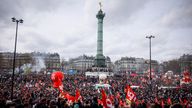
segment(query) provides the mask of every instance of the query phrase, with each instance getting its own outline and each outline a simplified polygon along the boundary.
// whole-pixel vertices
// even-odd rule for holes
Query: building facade
[[[81,55],[83,56],[80,56],[76,58],[71,58],[69,61],[69,68],[67,69],[75,69],[81,72],[83,72],[90,71],[92,68],[93,66],[94,68],[95,58],[94,56]],[[106,57],[105,60],[106,68],[111,69],[113,68],[113,65],[111,61],[110,57]]]
[[[49,72],[61,70],[60,55],[57,53],[47,53],[33,52],[32,54],[33,60],[32,64],[34,64],[32,65],[37,67],[34,67],[38,70],[36,71],[40,71],[40,69],[43,69],[45,71]],[[34,69],[33,70],[34,72]]]
[[[188,54],[186,54],[182,55],[179,59],[179,63],[181,71],[182,72],[186,70],[190,70],[188,71],[192,72],[192,55]]]
[[[0,70],[3,72],[12,72],[13,66],[13,55],[14,57],[13,53],[7,52],[1,52],[0,55]],[[16,54],[15,63],[15,67],[18,68],[22,68],[20,67],[24,64],[27,64],[32,62],[32,58],[30,53],[18,53]]]
[[[15,70],[19,72],[23,72],[27,71],[28,72],[32,72],[47,71],[60,70],[61,66],[60,65],[60,57],[58,53],[47,53],[33,52],[31,53],[17,53],[16,55],[15,66]],[[13,53],[9,52],[1,52],[0,55],[0,68],[1,72],[12,72],[13,70]]]
[[[128,57],[123,57],[119,60],[115,61],[115,70],[119,72],[130,73],[130,74],[133,73],[143,73],[147,72],[147,71],[149,67],[149,60],[146,60],[142,58]],[[158,62],[154,60],[152,60],[152,67],[157,73],[158,69]]]

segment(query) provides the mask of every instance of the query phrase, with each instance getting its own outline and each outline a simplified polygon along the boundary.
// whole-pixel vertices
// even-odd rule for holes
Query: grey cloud
[[[22,4],[22,8],[26,9],[28,8],[36,11],[36,12],[40,11],[41,12],[45,11],[46,12],[54,11],[55,10],[61,6],[65,6],[64,7],[68,4],[72,3],[71,1],[67,0],[65,0],[65,2],[62,0],[21,0],[21,6]],[[20,0],[17,0],[19,1],[20,1]]]
[[[147,35],[153,34],[157,37],[152,40],[152,58],[159,60],[179,56],[189,48],[189,43],[191,46],[191,27],[191,6],[192,2],[189,0],[169,0],[171,1],[164,0],[160,1],[144,0],[103,0],[104,9],[102,10],[107,13],[104,22],[104,55],[109,56],[113,59],[119,59],[123,56],[143,57],[147,59],[149,56],[149,40],[144,37]],[[69,0],[1,0],[0,9],[0,26],[1,38],[0,51],[5,51],[12,48],[13,44],[9,45],[1,45],[5,44],[4,40],[8,41],[10,37],[15,34],[15,24],[11,24],[10,18],[13,16],[21,16],[26,21],[19,31],[18,46],[18,52],[33,51],[59,52],[62,57],[76,57],[83,54],[89,54],[94,56],[96,54],[97,30],[97,20],[94,16],[98,10],[96,1],[87,0],[91,2],[87,8],[88,12],[82,13],[83,8],[85,8],[82,2],[83,1]],[[85,17],[86,23],[92,23],[95,25],[87,24],[83,24],[82,17]],[[54,21],[58,19],[58,23],[53,23],[49,24],[52,17]],[[64,15],[69,18],[64,19],[56,17]],[[76,28],[76,24],[81,23],[82,28]],[[43,20],[44,14],[47,20]],[[6,27],[10,25],[14,27]],[[180,53],[176,53],[179,49]],[[81,16],[81,18],[75,16]],[[55,17],[51,16],[55,15]]]
[[[25,12],[29,11],[30,9],[37,12],[50,11],[57,9],[63,2],[61,1],[63,0],[1,0],[0,7],[0,21],[1,21],[14,16],[23,16]]]
[[[54,48],[54,46],[57,46],[57,42],[52,41],[44,37],[46,37],[46,36],[36,33],[32,32],[28,32],[30,33],[27,33],[22,36],[19,37],[23,37],[18,40],[20,42],[17,44],[21,44],[20,46],[24,48],[25,49],[20,49],[23,50],[38,51],[44,51],[48,50],[52,48]]]
[[[61,0],[0,0],[0,30],[1,32],[6,29],[10,27],[12,22],[11,23],[11,18],[13,17],[20,18],[24,18],[24,23],[25,21],[25,15],[29,13],[31,14],[32,13],[36,14],[38,13],[54,11],[55,10],[60,7],[62,3],[63,5],[63,1]],[[69,0],[65,1],[67,2]]]
[[[178,4],[174,6],[173,4],[173,7],[162,17],[162,21],[161,19],[163,25],[167,27],[178,28],[183,28],[192,27],[192,1],[190,0],[182,0],[184,1],[179,1],[175,4]]]
[[[128,21],[130,16],[133,14],[134,14],[138,11],[144,8],[145,4],[146,4],[151,0],[119,0],[115,2],[116,3],[112,5],[115,5],[115,8],[111,9],[113,8],[107,7],[111,10],[105,10],[107,11],[106,13],[106,17],[110,17],[108,19],[108,21],[106,25],[111,25],[122,24],[127,21]],[[108,0],[105,5],[107,5],[107,2],[111,2],[109,1]]]
[[[88,53],[93,52],[93,48],[97,49],[96,48],[96,41],[91,37],[88,36],[90,35],[86,33],[84,34],[78,34],[81,36],[69,36],[65,38],[63,45],[65,46],[65,50],[68,50],[73,49],[73,51],[76,51],[78,53]],[[95,35],[96,37],[96,34]]]
[[[15,1],[17,0],[1,0],[0,3],[1,1],[0,6],[0,14],[1,12],[0,16],[1,20],[6,18],[8,16],[16,15],[20,12],[18,10],[20,3],[18,2]]]

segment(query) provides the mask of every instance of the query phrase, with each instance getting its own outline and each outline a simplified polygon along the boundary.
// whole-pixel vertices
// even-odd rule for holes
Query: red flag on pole
[[[111,100],[109,98],[107,99],[106,100],[107,107],[105,108],[114,108]]]
[[[136,95],[130,86],[128,85],[126,89],[126,99],[130,102],[135,102],[136,100]]]
[[[75,101],[76,100],[77,102],[80,98],[81,100],[81,97],[79,89],[76,89]]]
[[[69,93],[66,93],[66,99],[67,97],[68,101],[75,102],[75,97],[70,95]]]
[[[58,71],[54,72],[51,74],[51,79],[53,83],[53,87],[56,88],[60,89],[58,90],[61,91],[63,90],[63,86],[62,81],[64,78],[64,76],[62,72]]]
[[[107,96],[104,90],[102,88],[101,91],[102,99],[101,100],[103,104],[103,107],[107,108],[107,102],[106,104]]]

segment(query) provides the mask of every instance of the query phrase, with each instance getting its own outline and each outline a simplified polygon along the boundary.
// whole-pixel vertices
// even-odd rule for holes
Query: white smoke
[[[24,64],[19,68],[21,69],[17,68],[16,67],[16,72],[20,73],[18,72],[26,73],[30,73],[31,71],[32,64],[26,63],[28,64]]]
[[[15,70],[16,73],[20,73],[20,72],[25,74],[33,72],[39,73],[40,72],[45,71],[46,68],[45,63],[45,55],[41,55],[35,54],[32,56],[32,61],[30,63],[26,63],[19,67],[16,67]]]
[[[41,71],[46,68],[45,64],[44,57],[40,56],[35,56],[34,58],[35,62],[33,66],[32,67],[32,72],[37,72],[37,73]]]

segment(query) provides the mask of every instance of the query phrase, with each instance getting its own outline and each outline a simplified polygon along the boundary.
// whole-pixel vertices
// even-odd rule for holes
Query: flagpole
[[[152,83],[151,70],[151,39],[156,37],[154,36],[150,35],[152,36],[147,36],[145,37],[149,39],[149,54],[150,58],[149,56],[150,60],[150,77],[149,75],[150,79],[150,88],[152,92]]]

